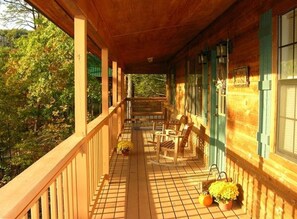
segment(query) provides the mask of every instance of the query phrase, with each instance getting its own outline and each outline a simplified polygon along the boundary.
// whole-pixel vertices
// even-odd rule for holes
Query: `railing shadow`
[[[238,199],[238,203],[248,208],[248,212],[252,217],[259,218],[284,218],[284,212],[289,211],[292,218],[295,218],[297,210],[296,202],[297,198],[297,192],[287,187],[264,171],[263,164],[264,160],[260,156],[258,166],[256,166],[245,159],[241,157],[231,150],[227,149],[228,164],[230,172],[229,172],[236,182],[241,183],[240,191],[240,195]],[[241,177],[239,177],[239,172],[242,172]],[[286,204],[290,205],[291,207],[286,206]],[[248,199],[244,199],[245,196]]]

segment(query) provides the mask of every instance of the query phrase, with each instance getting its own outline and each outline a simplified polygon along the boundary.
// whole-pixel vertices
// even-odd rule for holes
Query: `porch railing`
[[[30,218],[34,219],[45,218],[90,218],[93,212],[95,204],[101,189],[108,177],[108,170],[104,167],[108,166],[109,158],[111,156],[122,128],[125,117],[129,112],[127,104],[135,99],[131,99],[120,102],[117,106],[109,108],[109,114],[106,116],[100,116],[88,124],[87,129],[87,135],[84,137],[79,137],[74,134],[53,149],[6,185],[0,189],[0,218]],[[166,99],[160,100],[142,99],[142,101],[157,102],[162,112],[162,103]]]
[[[128,120],[136,121],[140,120],[141,121],[154,121],[159,120],[163,121],[165,119],[164,116],[166,115],[165,112],[164,104],[167,98],[163,97],[155,97],[153,98],[127,98],[128,114]]]
[[[104,156],[110,156],[116,144],[117,138],[122,126],[124,120],[123,116],[125,111],[125,101],[109,109],[109,113],[106,117],[100,116],[88,124],[87,129],[87,135],[84,137],[79,137],[74,134],[61,143],[2,188],[0,190],[0,218],[37,218],[88,218],[92,213],[92,207],[98,193],[98,189],[103,185],[108,175],[104,171],[104,162]],[[105,139],[108,134],[108,140]]]

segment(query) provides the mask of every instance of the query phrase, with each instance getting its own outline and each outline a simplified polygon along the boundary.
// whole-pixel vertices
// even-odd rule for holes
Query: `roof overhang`
[[[98,1],[92,0],[25,0],[28,2],[71,36],[74,34],[74,16],[83,16],[87,18],[88,47],[89,51],[99,56],[101,53],[101,48],[108,48],[110,60],[117,61],[119,65],[124,68],[125,73],[165,73],[168,62],[183,48],[194,38],[232,5],[237,0],[140,0],[102,0]],[[148,62],[148,57],[153,57],[153,62]]]

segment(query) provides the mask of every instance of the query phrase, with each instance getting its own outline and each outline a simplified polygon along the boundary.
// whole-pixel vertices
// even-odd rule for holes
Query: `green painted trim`
[[[87,57],[87,66],[88,74],[93,76],[96,77],[101,77],[102,73],[101,68],[101,58],[100,60],[97,56],[90,54],[88,54]],[[108,68],[108,77],[112,77],[112,69],[110,68]]]
[[[257,132],[257,138],[258,142],[260,142],[264,144],[268,144],[269,146],[270,142],[270,136],[262,133]]]
[[[260,57],[260,71],[259,94],[259,130],[257,134],[258,146],[258,154],[263,157],[267,158],[269,156],[270,146],[269,138],[270,134],[270,129],[271,123],[270,125],[271,109],[271,81],[272,75],[271,77],[272,67],[272,10],[270,10],[265,13],[261,15],[260,20],[259,37]]]
[[[170,74],[170,85],[171,93],[170,102],[174,107],[176,104],[176,71],[175,66],[173,66],[171,71]]]
[[[210,114],[211,112],[210,121],[210,132],[209,159],[209,165],[216,164],[216,147],[215,149],[216,141],[216,100],[217,96],[215,84],[214,85],[213,80],[216,80],[216,50],[212,50],[211,53],[211,79],[210,86],[211,94],[210,92],[211,97],[211,101]]]
[[[202,74],[203,79],[202,90],[203,94],[202,96],[203,100],[202,109],[202,116],[204,124],[207,125],[208,121],[208,63],[204,63],[206,64],[203,64],[203,76]]]
[[[185,91],[184,106],[184,112],[185,112],[188,110],[186,109],[187,107],[189,111],[189,104],[190,106],[189,99],[190,99],[189,96],[189,87],[188,83],[189,77],[188,78],[189,72],[189,67],[190,69],[189,62],[191,62],[187,59],[186,58],[185,67],[185,72],[184,77],[185,75],[184,80],[185,80],[184,87]]]
[[[272,84],[271,80],[268,80],[264,81],[259,81],[258,84],[258,90],[262,91],[263,90],[271,90],[272,86]]]

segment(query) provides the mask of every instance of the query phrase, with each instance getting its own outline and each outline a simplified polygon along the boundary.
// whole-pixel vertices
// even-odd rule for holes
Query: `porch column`
[[[121,102],[122,100],[122,73],[121,68],[118,68],[118,102]],[[120,104],[122,105],[118,108],[117,112],[118,118],[118,133],[121,133],[122,127],[122,118],[123,104]]]
[[[118,101],[122,101],[122,80],[123,82],[122,76],[122,72],[121,68],[118,68]]]
[[[108,115],[108,79],[108,49],[104,48],[103,48],[101,52],[102,54],[102,58],[101,56],[102,62],[102,115],[104,116]]]
[[[74,52],[75,56],[74,60],[75,64],[74,64],[75,104],[75,134],[80,137],[85,137],[87,133],[87,40],[87,23],[85,17],[81,16],[74,17]],[[76,159],[76,177],[77,199],[77,212],[73,212],[79,218],[88,218],[89,202],[89,192],[88,163],[87,153],[88,154],[87,144],[82,145],[78,155]]]
[[[74,39],[74,47],[75,53],[74,68],[75,76],[74,74],[75,86],[75,131],[76,135],[81,136],[86,136],[87,130],[87,72],[87,55],[86,26],[86,22],[85,18],[79,17],[75,17],[75,25],[74,30],[75,28]]]
[[[117,105],[117,91],[118,93],[117,85],[118,87],[117,78],[117,62],[113,61],[112,64],[112,103],[114,107]],[[114,113],[112,116],[112,125],[111,130],[112,128],[111,137],[111,143],[110,141],[111,146],[115,147],[117,145],[118,135],[118,117],[117,113]]]
[[[126,78],[123,71],[121,73],[121,99],[125,99],[126,97]],[[127,110],[126,106],[127,106],[126,102],[125,101],[122,105],[121,123],[123,125],[124,123],[125,113]]]
[[[101,57],[102,61],[102,114],[104,117],[108,116],[109,112],[108,101],[109,94],[108,96],[108,49],[106,48],[102,48],[102,53]],[[102,148],[102,155],[103,153],[102,162],[103,174],[106,176],[110,175],[109,174],[109,144],[110,146],[109,137],[110,136],[109,129],[109,121],[107,118],[102,129],[102,137],[103,135],[102,143],[103,147]]]
[[[112,64],[112,71],[113,69],[112,73],[113,71],[112,76],[112,98],[113,100],[112,101],[114,107],[116,105],[118,100],[117,99],[117,91],[118,93],[117,85],[118,87],[117,78],[117,62],[113,61]]]

